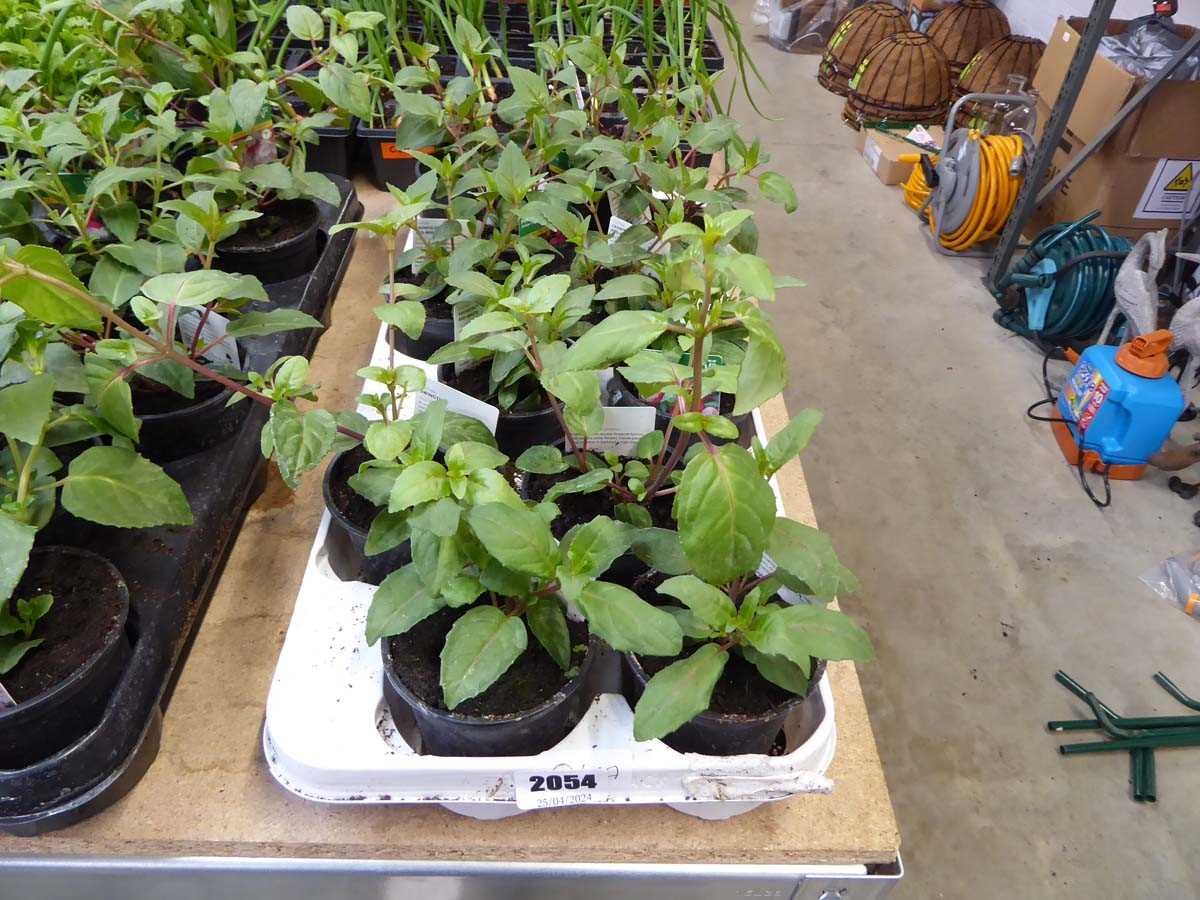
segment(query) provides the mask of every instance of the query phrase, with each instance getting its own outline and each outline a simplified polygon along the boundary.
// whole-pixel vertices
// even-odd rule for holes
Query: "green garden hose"
[[[1092,339],[1101,330],[1113,307],[1115,279],[1121,263],[1132,247],[1129,241],[1088,223],[1097,216],[1098,211],[1075,222],[1050,226],[1040,233],[1022,259],[996,285],[1001,294],[1011,285],[1025,289],[1025,303],[1010,309],[997,310],[994,317],[999,324],[1021,335],[1055,344]]]

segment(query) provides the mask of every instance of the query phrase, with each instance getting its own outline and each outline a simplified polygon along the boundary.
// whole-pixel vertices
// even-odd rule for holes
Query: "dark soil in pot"
[[[552,443],[561,438],[561,429],[548,403],[540,407],[535,406],[533,396],[527,395],[518,398],[511,408],[500,410],[495,436],[499,450],[514,459],[531,446]],[[485,402],[496,405],[496,399],[488,396],[490,365],[485,363],[456,374],[452,365],[439,366],[439,380],[447,385]]]
[[[678,751],[722,756],[748,754],[782,755],[794,751],[815,732],[825,713],[818,686],[825,669],[825,661],[816,661],[807,692],[803,697],[791,693],[764,679],[754,666],[732,651],[725,668],[714,690],[709,708],[663,739],[664,743]],[[679,657],[640,657],[625,653],[626,695],[632,705],[636,703],[650,677],[672,663],[693,653],[696,645],[688,645]]]
[[[345,581],[357,581],[379,585],[387,575],[411,562],[410,546],[407,541],[383,553],[367,557],[365,547],[371,523],[380,510],[351,487],[348,481],[371,456],[364,448],[359,445],[336,456],[327,468],[323,482],[324,501],[332,516],[325,545],[330,567],[339,578]]]
[[[440,683],[440,654],[451,626],[467,610],[446,608],[420,622],[406,633],[384,640],[385,696],[400,732],[411,742],[419,734],[420,752],[436,755],[487,756],[531,755],[544,751],[563,739],[582,717],[594,697],[589,678],[597,651],[583,624],[568,621],[572,645],[572,668],[565,674],[531,633],[525,650],[509,670],[489,688],[451,712],[444,708]]]
[[[149,459],[157,463],[165,463],[208,450],[238,433],[251,405],[251,401],[245,400],[231,406],[226,405],[232,391],[213,381],[196,379],[194,400],[183,397],[165,386],[136,376],[130,383],[135,415],[141,419],[139,450]]]
[[[55,598],[50,611],[38,621],[33,636],[44,642],[26,654],[18,664],[0,680],[19,705],[0,712],[0,769],[21,768],[58,752],[89,732],[99,721],[132,649],[124,629],[129,610],[129,592],[119,573],[110,563],[90,551],[64,547],[36,548],[13,597],[29,598],[46,592]]]
[[[737,399],[731,394],[721,394],[720,414],[734,423],[738,427],[739,435],[735,442],[748,448],[754,435],[754,425],[752,415],[748,413],[737,416],[731,415]],[[617,371],[614,375],[610,389],[614,391],[619,405],[628,406],[646,406],[651,404],[640,396],[636,388]],[[665,432],[672,417],[664,413],[656,407],[656,429]],[[710,440],[715,444],[729,443],[729,440],[710,435]],[[694,434],[688,434],[685,446],[689,446],[700,438]],[[678,432],[672,432],[671,445],[677,440]]]
[[[259,218],[242,224],[237,233],[218,244],[214,267],[227,272],[253,275],[265,284],[291,279],[308,272],[315,266],[319,253],[319,211],[314,201],[308,199],[276,200]]]

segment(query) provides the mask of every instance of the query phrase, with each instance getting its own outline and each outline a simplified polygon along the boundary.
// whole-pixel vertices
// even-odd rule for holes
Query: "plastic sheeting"
[[[1135,75],[1146,78],[1153,77],[1175,55],[1187,39],[1177,32],[1171,19],[1167,17],[1147,16],[1131,21],[1125,33],[1102,37],[1099,51],[1113,62]],[[1169,78],[1177,80],[1200,80],[1200,51],[1184,61]]]

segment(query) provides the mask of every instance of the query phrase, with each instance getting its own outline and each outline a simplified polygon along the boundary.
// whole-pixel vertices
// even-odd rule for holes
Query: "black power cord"
[[[1082,441],[1084,432],[1081,428],[1079,435],[1079,445],[1077,449],[1076,468],[1081,486],[1090,500],[1101,510],[1111,505],[1110,464],[1105,463],[1103,470],[1104,497],[1103,502],[1096,496],[1086,478],[1084,463],[1085,452]],[[1045,352],[1042,365],[1042,376],[1046,397],[1030,405],[1026,411],[1026,415],[1035,421],[1051,423],[1061,423],[1068,426],[1077,425],[1074,421],[1054,416],[1043,416],[1035,414],[1035,410],[1047,404],[1054,404],[1057,400],[1048,378],[1048,363],[1057,351],[1052,348]]]

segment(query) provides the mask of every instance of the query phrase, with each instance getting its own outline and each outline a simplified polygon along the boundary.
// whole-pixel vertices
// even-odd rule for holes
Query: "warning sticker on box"
[[[1200,175],[1200,160],[1163,158],[1159,160],[1151,177],[1132,216],[1137,219],[1179,219],[1187,206],[1189,213],[1194,215],[1200,204],[1200,190],[1193,191],[1193,186]]]

